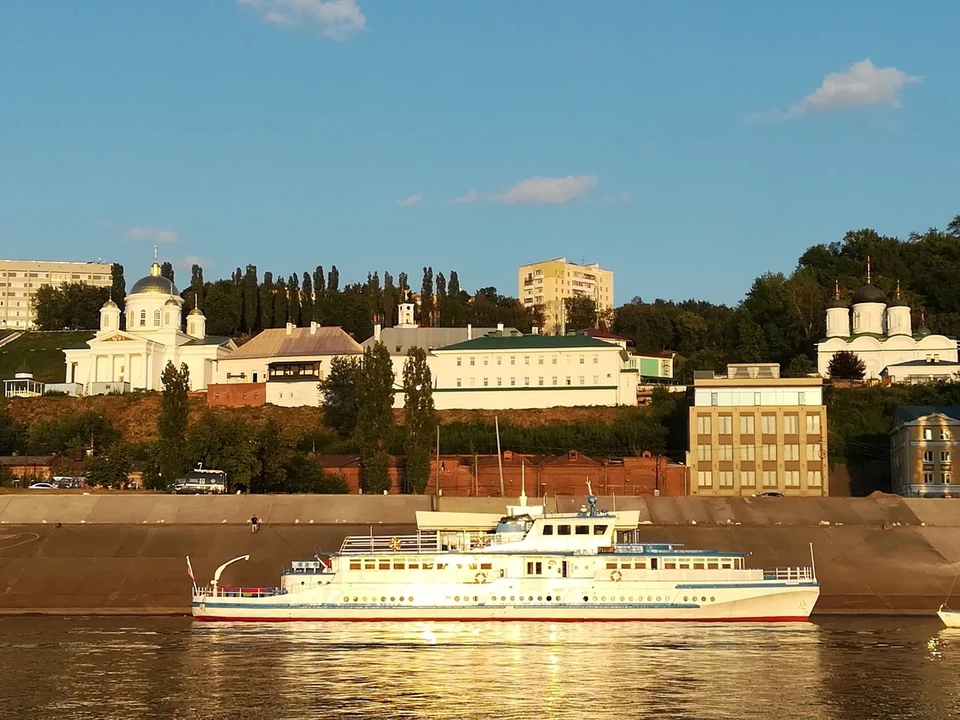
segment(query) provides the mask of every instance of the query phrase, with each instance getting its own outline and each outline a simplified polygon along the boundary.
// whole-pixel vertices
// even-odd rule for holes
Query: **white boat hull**
[[[945,609],[942,605],[937,614],[946,627],[953,628],[960,628],[960,611]]]
[[[513,601],[493,584],[439,588],[375,588],[332,584],[306,591],[263,597],[193,595],[192,612],[197,620],[270,622],[297,621],[610,621],[786,622],[807,620],[819,596],[819,585],[815,583],[773,583],[761,582],[746,588],[736,583],[694,587],[671,583],[658,586],[622,583],[615,588],[581,588],[549,595],[528,596],[522,601],[515,595]],[[409,598],[398,593],[419,591],[423,598]],[[384,594],[385,602],[371,596],[371,591]]]

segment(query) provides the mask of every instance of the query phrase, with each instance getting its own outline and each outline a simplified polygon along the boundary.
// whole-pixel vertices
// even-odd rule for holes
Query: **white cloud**
[[[126,239],[148,241],[155,244],[162,244],[173,243],[178,240],[178,232],[171,230],[165,230],[153,227],[139,227],[135,226],[128,229],[125,234]]]
[[[786,113],[786,118],[806,114],[876,104],[887,103],[896,108],[900,107],[898,93],[903,86],[921,81],[922,77],[909,75],[896,67],[876,68],[868,58],[855,63],[845,71],[826,75],[818,89],[790,108]]]
[[[175,268],[182,269],[191,269],[194,264],[198,265],[205,270],[209,269],[211,265],[210,261],[199,257],[195,255],[189,255],[182,259],[174,261],[172,264]]]
[[[258,11],[266,21],[272,24],[289,27],[302,26],[311,26],[317,28],[326,36],[337,39],[342,39],[357,31],[363,30],[366,26],[366,19],[355,0],[236,0],[240,4],[247,5]]]
[[[474,203],[479,199],[479,195],[477,191],[471,188],[468,192],[452,201],[454,203]]]
[[[583,175],[558,178],[535,176],[522,180],[503,194],[494,196],[496,200],[507,203],[528,203],[561,204],[585,195],[596,185],[598,179],[593,175]]]
[[[396,205],[403,207],[414,205],[418,203],[423,199],[421,192],[416,193],[403,199],[396,201]]]

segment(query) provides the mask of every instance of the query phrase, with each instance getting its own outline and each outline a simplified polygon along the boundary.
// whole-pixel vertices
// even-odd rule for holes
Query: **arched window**
[[[167,313],[165,313],[164,322],[165,326],[170,324],[170,314],[168,311]]]
[[[161,315],[161,314],[159,310],[156,310],[154,314],[154,326],[160,327]]]
[[[110,319],[109,315],[104,315],[103,320],[103,326],[105,329],[110,327]]]
[[[145,310],[141,310],[140,315],[140,326],[145,326],[146,324],[146,314]]]
[[[195,335],[195,323],[191,322],[189,326],[189,333],[191,336]]]

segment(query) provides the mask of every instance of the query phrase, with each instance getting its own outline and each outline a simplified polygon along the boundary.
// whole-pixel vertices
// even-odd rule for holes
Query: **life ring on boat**
[[[483,584],[487,583],[487,574],[483,571],[476,573],[475,578],[475,582],[478,584]]]
[[[620,570],[613,570],[610,575],[610,579],[614,582],[618,582],[622,580],[622,574]]]
[[[394,537],[389,540],[389,546],[390,550],[396,552],[401,549],[401,543],[400,538]]]

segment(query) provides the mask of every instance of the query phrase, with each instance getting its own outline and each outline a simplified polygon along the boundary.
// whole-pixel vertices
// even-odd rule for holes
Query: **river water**
[[[788,718],[856,720],[870,718],[939,719],[960,716],[960,630],[944,630],[935,619],[896,618],[824,619],[808,624],[749,626],[680,624],[467,623],[399,625],[357,623],[253,625],[200,624],[184,618],[5,618],[0,618],[0,718],[292,718],[469,718],[507,720],[514,718]]]

